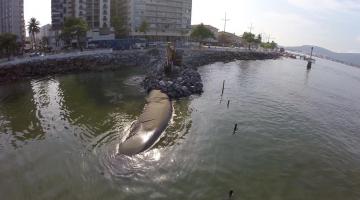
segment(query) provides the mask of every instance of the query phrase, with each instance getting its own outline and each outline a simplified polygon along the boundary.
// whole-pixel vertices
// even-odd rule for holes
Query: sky
[[[193,5],[192,24],[196,24],[203,23],[212,25],[222,30],[224,29],[224,23],[225,13],[227,13],[227,18],[230,19],[227,23],[226,31],[240,35],[245,31],[249,31],[252,25],[252,33],[263,34],[264,38],[269,38],[284,46],[315,45],[323,47],[338,52],[360,52],[360,0],[256,0],[193,0]],[[42,26],[51,22],[51,0],[24,0],[25,10],[25,20],[27,21],[32,17],[36,17],[40,22]]]

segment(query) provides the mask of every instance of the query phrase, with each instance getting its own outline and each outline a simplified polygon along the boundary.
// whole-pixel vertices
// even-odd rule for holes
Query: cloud
[[[356,39],[357,42],[360,43],[360,34]]]
[[[313,21],[305,16],[293,13],[285,12],[266,12],[263,17],[267,19],[265,22],[257,22],[258,26],[261,26],[264,30],[268,30],[266,34],[271,34],[271,37],[274,37],[274,40],[278,41],[280,44],[290,46],[302,45],[304,44],[313,43],[318,40],[318,35],[324,35],[322,32],[323,29],[317,29],[318,25]]]
[[[316,0],[318,1],[310,0],[288,0],[289,3],[295,6],[302,8],[306,10],[317,11],[328,11],[335,12],[333,11],[340,12],[359,12],[360,10],[360,0]]]

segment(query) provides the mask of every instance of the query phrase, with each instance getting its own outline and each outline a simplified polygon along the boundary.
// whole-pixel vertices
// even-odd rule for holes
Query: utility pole
[[[224,23],[224,34],[226,31],[227,22],[231,20],[227,18],[227,14],[225,11],[225,18],[223,19]]]
[[[249,28],[250,29],[250,33],[252,33],[252,31],[254,28],[252,22]]]
[[[311,51],[310,60],[312,59],[314,47],[311,47]]]

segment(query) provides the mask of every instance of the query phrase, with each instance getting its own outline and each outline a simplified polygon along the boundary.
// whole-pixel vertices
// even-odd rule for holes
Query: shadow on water
[[[138,86],[144,76],[131,76],[132,73],[128,72],[128,76],[123,74],[120,77],[118,73],[110,74],[97,74],[91,73],[81,76],[70,76],[64,77],[60,85],[60,86],[64,92],[64,99],[66,103],[63,105],[63,109],[69,111],[69,119],[73,125],[76,125],[83,130],[79,136],[85,143],[91,142],[95,136],[95,138],[105,134],[103,133],[110,134],[113,127],[117,127],[115,133],[119,129],[123,128],[123,122],[128,122],[134,120],[143,107],[144,103],[143,99],[145,95],[144,91]]]

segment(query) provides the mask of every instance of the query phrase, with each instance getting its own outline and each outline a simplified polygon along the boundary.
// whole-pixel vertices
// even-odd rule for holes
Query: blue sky
[[[281,45],[290,46],[309,44],[318,45],[339,52],[360,52],[360,0],[258,0],[193,0],[193,24],[203,23],[210,24],[222,29],[224,24],[223,20],[226,11],[229,19],[227,27],[227,31],[239,34],[249,30],[250,25],[253,24],[254,32],[269,35]],[[25,17],[27,21],[32,16],[37,17],[43,25],[51,22],[50,13],[50,4],[51,0],[25,0]]]

